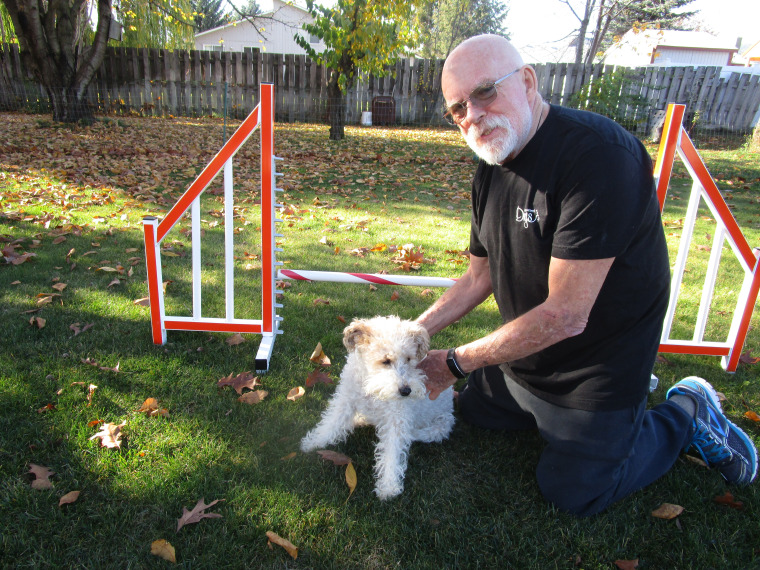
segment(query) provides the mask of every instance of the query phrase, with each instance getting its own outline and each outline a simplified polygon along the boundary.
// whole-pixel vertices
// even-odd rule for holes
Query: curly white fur
[[[376,495],[381,499],[388,499],[402,493],[408,454],[412,441],[438,442],[447,438],[454,424],[453,407],[453,389],[446,390],[435,400],[429,400],[423,372],[416,368],[417,363],[425,357],[429,347],[429,337],[426,330],[417,323],[392,316],[353,321],[344,331],[343,341],[348,351],[347,361],[334,394],[318,425],[301,440],[301,451],[308,452],[343,441],[358,425],[374,425],[379,440],[375,450]]]

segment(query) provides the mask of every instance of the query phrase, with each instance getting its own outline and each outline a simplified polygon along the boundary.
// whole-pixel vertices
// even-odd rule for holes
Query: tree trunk
[[[333,73],[328,84],[328,99],[329,121],[330,127],[329,136],[330,140],[343,140],[345,137],[344,125],[345,111],[345,102],[344,95],[338,83],[338,73]]]
[[[50,0],[46,3],[41,3],[36,0],[2,0],[10,13],[19,43],[20,53],[26,67],[31,70],[37,81],[44,87],[50,98],[54,120],[63,122],[92,121],[93,113],[86,99],[87,89],[104,58],[111,21],[111,0],[97,0],[98,10],[98,22],[92,45],[83,48],[80,41],[81,35],[80,25],[84,20],[79,14],[85,7],[85,0]]]

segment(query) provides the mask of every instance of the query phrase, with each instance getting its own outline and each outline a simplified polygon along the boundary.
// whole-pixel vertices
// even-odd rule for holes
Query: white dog
[[[391,498],[402,492],[408,452],[413,441],[438,442],[448,437],[454,423],[453,408],[453,389],[449,388],[435,400],[430,400],[424,382],[425,374],[415,366],[425,357],[429,348],[428,332],[419,324],[392,316],[353,321],[344,331],[343,343],[348,350],[347,361],[334,394],[318,425],[305,436],[301,443],[301,451],[308,452],[343,441],[359,425],[374,425],[379,440],[375,450],[376,495],[381,499]]]

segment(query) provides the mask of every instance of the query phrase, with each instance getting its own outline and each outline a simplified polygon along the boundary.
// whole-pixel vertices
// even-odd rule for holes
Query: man
[[[461,417],[484,428],[503,430],[538,429],[547,444],[537,467],[537,481],[544,496],[560,508],[581,516],[591,515],[660,477],[671,468],[681,450],[692,445],[730,482],[749,483],[757,473],[757,452],[748,437],[722,414],[715,391],[703,379],[684,379],[668,391],[667,401],[647,411],[646,398],[668,299],[670,275],[665,240],[653,183],[651,160],[642,144],[614,122],[594,114],[548,105],[538,93],[535,70],[525,65],[514,47],[501,36],[487,35],[467,39],[449,55],[441,76],[447,119],[458,126],[467,143],[481,159],[473,180],[470,265],[458,282],[417,319],[432,335],[461,318],[493,293],[505,324],[487,336],[449,350],[432,350],[419,366],[426,372],[431,399],[469,373],[467,384],[458,397]]]

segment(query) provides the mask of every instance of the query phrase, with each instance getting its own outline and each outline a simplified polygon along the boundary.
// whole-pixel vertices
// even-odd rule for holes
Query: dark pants
[[[647,411],[645,399],[635,406],[623,410],[595,412],[565,408],[547,402],[534,395],[504,375],[497,366],[474,370],[459,397],[459,411],[465,421],[488,429],[501,430],[537,429],[547,444],[537,465],[537,481],[544,497],[559,508],[579,516],[593,515],[633,492],[650,484],[668,471],[690,439],[692,432],[692,418],[677,405],[668,400]]]

